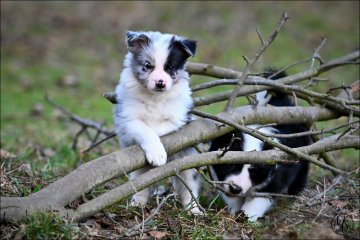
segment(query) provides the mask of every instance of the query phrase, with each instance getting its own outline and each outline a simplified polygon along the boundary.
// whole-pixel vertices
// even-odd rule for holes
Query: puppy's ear
[[[137,53],[143,49],[145,47],[150,45],[151,40],[144,34],[139,34],[135,32],[127,31],[126,35],[127,45],[128,50],[133,53]]]
[[[188,56],[193,56],[191,57],[195,58],[196,46],[197,42],[192,40],[186,39],[179,41],[183,47],[185,51],[190,55]]]

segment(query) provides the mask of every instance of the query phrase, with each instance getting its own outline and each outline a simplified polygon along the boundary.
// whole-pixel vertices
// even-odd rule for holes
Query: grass
[[[19,239],[25,238],[26,239],[73,239],[76,235],[80,233],[79,229],[72,223],[67,220],[62,219],[55,214],[51,213],[41,212],[37,212],[39,213],[32,214],[25,220],[19,226],[19,230],[15,232],[15,236]],[[13,223],[14,225],[18,225],[20,223]]]

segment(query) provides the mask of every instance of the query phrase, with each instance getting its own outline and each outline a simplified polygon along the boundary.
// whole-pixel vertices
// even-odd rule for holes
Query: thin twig
[[[194,195],[192,191],[186,183],[184,179],[177,173],[175,173],[175,177],[176,175],[179,179],[184,185],[188,190],[190,193],[193,199],[197,205],[200,210],[205,214],[206,214],[206,211],[205,210],[200,204]]]
[[[265,127],[273,127],[277,126],[277,123],[271,123],[267,124],[261,125],[255,128],[257,130],[258,130]]]
[[[311,198],[307,203],[299,205],[294,205],[293,208],[296,208],[304,206],[311,206],[312,202],[316,201],[322,198],[326,192],[331,192],[334,187],[338,184],[340,183],[340,181],[345,177],[341,176],[338,176],[333,182],[327,189]]]
[[[200,147],[199,144],[195,144],[193,147],[197,150],[199,154],[202,154],[203,152]]]
[[[326,91],[326,94],[328,94],[335,90],[342,89],[344,90],[352,87],[350,86],[343,85],[345,84],[343,82],[342,85],[337,87],[333,87],[329,88],[330,89]]]
[[[331,133],[336,134],[335,130],[345,127],[346,127],[352,124],[360,122],[360,120],[357,120],[350,123],[343,124],[336,127],[329,129],[323,129],[323,127],[321,131],[312,131],[312,130],[304,132],[297,133],[291,134],[270,134],[258,131],[257,132],[258,128],[252,129],[250,129],[266,137],[275,138],[292,138],[305,136],[309,136],[327,133]],[[263,126],[271,126],[271,124],[267,124]]]
[[[57,104],[52,100],[49,97],[47,93],[45,95],[46,102],[47,101],[53,106],[58,109],[63,113],[68,116],[71,120],[73,120],[77,122],[83,126],[89,127],[98,130],[107,135],[109,135],[113,133],[113,131],[106,128],[99,123],[92,121],[84,119],[76,115],[69,112]]]
[[[319,53],[318,53],[322,47],[323,47],[327,40],[327,38],[325,37],[323,37],[323,40],[319,47],[316,50],[315,48],[314,54],[313,56],[311,66],[310,64],[310,69],[313,68],[315,62],[315,58],[319,59],[319,60],[321,64],[325,63],[321,60]]]
[[[102,210],[102,212],[106,218],[107,218],[112,222],[118,225],[120,225],[120,223],[119,223],[112,218],[105,210]]]
[[[297,97],[294,91],[292,91],[292,94],[294,98],[295,106],[299,106],[298,105]]]
[[[341,105],[360,105],[360,100],[351,100],[341,99],[336,97],[332,97],[330,94],[326,93],[320,93],[305,89],[301,86],[288,85],[280,84],[274,81],[264,80],[253,80],[247,82],[250,84],[268,86],[270,86],[276,89],[287,90],[291,92],[292,91],[302,93],[312,97],[323,99],[337,103]],[[346,109],[349,109],[354,110],[359,112],[359,110],[345,106]]]
[[[83,155],[87,154],[90,150],[96,147],[102,143],[116,136],[116,134],[114,131],[112,134],[101,140],[93,144],[88,148],[82,151],[81,150],[82,155]]]
[[[86,130],[86,126],[82,126],[80,131],[77,133],[76,134],[74,138],[73,144],[72,145],[72,149],[75,150],[77,149],[77,145],[78,137]]]
[[[233,133],[232,136],[232,137],[228,146],[226,147],[225,148],[220,156],[220,158],[224,156],[226,152],[228,152],[230,149],[232,145],[235,140],[241,140],[241,138],[235,137]]]
[[[340,133],[342,134],[336,139],[339,140],[340,139],[350,131],[353,127],[351,125],[347,127],[344,132]]]
[[[322,212],[324,207],[324,205],[326,202],[325,203],[326,191],[326,182],[324,177],[324,195],[321,207],[317,215],[313,220],[312,222],[316,222],[315,221],[319,216]]]
[[[296,65],[310,61],[312,58],[313,60],[313,56],[312,56],[308,58],[307,59],[296,62],[293,63],[288,66],[281,69],[270,76],[269,75],[268,79],[271,79],[276,76],[282,72],[283,72],[293,66]]]
[[[261,34],[257,28],[256,31],[257,32],[260,39],[262,45],[266,44],[265,43],[263,38]]]
[[[316,160],[312,157],[303,153],[297,151],[286,146],[275,141],[262,136],[262,135],[250,130],[249,128],[240,125],[232,121],[219,116],[214,116],[216,115],[209,114],[196,110],[191,110],[190,113],[192,113],[196,115],[214,120],[220,122],[224,123],[239,130],[256,138],[271,145],[280,149],[288,153],[293,154],[299,158],[306,160],[313,163],[318,166],[328,170],[336,173],[342,175],[346,174],[346,172]]]
[[[280,21],[275,29],[265,42],[258,31],[259,36],[262,43],[261,47],[254,53],[250,60],[249,60],[245,58],[247,60],[247,64],[242,75],[239,78],[239,80],[230,96],[226,106],[224,110],[226,112],[230,112],[233,108],[235,100],[245,80],[250,72],[251,67],[265,50],[272,42],[275,38],[287,19],[288,19],[287,12],[284,11],[280,20]]]

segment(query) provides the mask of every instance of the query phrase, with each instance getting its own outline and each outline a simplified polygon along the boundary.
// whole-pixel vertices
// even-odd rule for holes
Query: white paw
[[[163,146],[160,141],[158,142],[152,143],[145,146],[143,148],[146,154],[147,161],[153,166],[160,166],[164,165],[167,161],[167,154]]]
[[[148,198],[147,198],[143,196],[138,196],[134,195],[129,205],[131,206],[129,207],[138,207],[145,206],[147,202]]]
[[[190,212],[195,215],[202,216],[206,216],[206,213],[202,212],[198,207],[195,207],[191,209]]]

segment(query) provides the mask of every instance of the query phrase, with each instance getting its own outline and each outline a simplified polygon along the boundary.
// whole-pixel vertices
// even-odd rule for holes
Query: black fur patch
[[[293,96],[286,94],[285,94],[281,92],[268,90],[268,94],[271,94],[272,96],[268,103],[269,104],[273,106],[294,106],[294,100]],[[275,80],[282,78],[287,77],[287,74],[284,72],[282,72],[277,75],[274,77],[270,79]],[[264,71],[269,72],[270,72],[274,70],[274,73],[278,71],[279,70],[273,69],[267,69]],[[264,74],[263,77],[266,78],[267,78],[273,74]]]
[[[183,70],[186,62],[189,57],[192,56],[189,52],[184,46],[182,42],[186,40],[183,41],[178,41],[173,38],[169,46],[169,53],[168,57],[164,66],[164,71],[168,73],[173,79],[176,79],[177,77],[178,72]],[[195,45],[191,45],[192,51],[193,49],[193,54],[195,54],[196,45],[196,41]],[[191,40],[187,40],[186,41],[190,41]]]
[[[289,194],[296,194],[302,191],[306,185],[309,168],[309,162],[300,160],[298,164],[260,165],[253,164],[249,170],[250,177],[253,185],[259,184],[270,178],[269,184],[258,191],[262,192],[279,193],[287,189]],[[231,151],[243,151],[244,140],[242,131],[234,131],[212,140],[210,151],[216,151],[220,148],[228,146],[233,134],[243,140],[240,141],[235,141],[230,148]],[[228,165],[213,165],[213,168],[219,179],[221,181],[225,180],[230,175],[239,173],[243,169],[243,164],[233,165]],[[309,136],[305,136],[303,137],[278,139],[280,143],[286,146],[293,148],[310,145],[311,141]],[[268,103],[275,106],[293,106],[294,104],[291,96],[275,91],[271,99]],[[297,124],[295,125],[280,125],[276,127],[278,134],[289,134],[303,132],[308,130],[302,125]],[[264,142],[261,147],[261,151],[264,151],[274,149],[274,147]],[[275,77],[275,79],[282,78],[287,76],[284,72]],[[265,75],[264,77],[269,77],[269,75]]]

